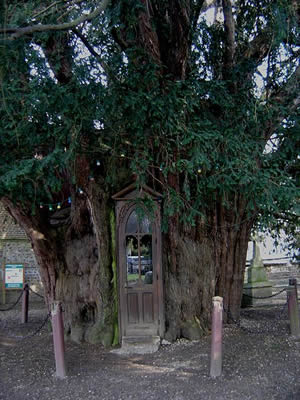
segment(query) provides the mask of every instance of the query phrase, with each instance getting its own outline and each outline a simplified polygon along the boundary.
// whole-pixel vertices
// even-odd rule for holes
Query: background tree
[[[173,339],[182,336],[191,337],[201,333],[209,324],[211,296],[222,295],[228,315],[238,319],[242,292],[243,274],[250,231],[255,226],[271,226],[278,214],[284,220],[296,217],[297,188],[295,171],[298,162],[299,138],[298,112],[299,48],[297,33],[299,9],[296,1],[279,0],[249,1],[142,0],[86,1],[2,1],[0,16],[2,25],[0,55],[1,99],[1,142],[3,150],[0,163],[0,196],[7,208],[28,233],[40,265],[47,301],[59,298],[65,302],[66,328],[74,339],[99,340],[108,345],[116,340],[116,276],[114,254],[114,216],[111,195],[121,189],[135,174],[137,186],[147,183],[163,194],[163,261],[165,288],[166,338]]]

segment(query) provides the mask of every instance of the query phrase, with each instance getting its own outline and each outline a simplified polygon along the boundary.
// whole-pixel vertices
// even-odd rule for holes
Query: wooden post
[[[210,376],[214,378],[220,376],[222,371],[222,333],[223,311],[223,298],[218,296],[213,298],[212,324],[212,330],[211,353]]]
[[[54,344],[54,349],[56,368],[56,376],[59,378],[65,378],[66,376],[65,360],[64,353],[65,349],[64,342],[64,331],[62,315],[61,303],[58,301],[54,301],[52,304],[51,314],[52,316],[53,340]]]
[[[3,281],[2,290],[2,304],[5,305],[6,303],[6,294],[5,281]]]
[[[293,278],[289,279],[289,285],[287,289],[288,314],[289,314],[290,325],[291,335],[296,338],[300,338],[300,331],[299,310],[298,304],[297,285],[297,280]]]
[[[3,264],[2,269],[2,304],[5,305],[6,303],[6,295],[5,278],[5,264]]]
[[[25,284],[23,291],[22,300],[22,314],[21,321],[23,324],[28,322],[28,313],[29,295],[29,289],[28,284]]]

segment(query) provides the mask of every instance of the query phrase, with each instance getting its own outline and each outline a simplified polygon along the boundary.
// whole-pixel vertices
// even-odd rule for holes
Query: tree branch
[[[264,131],[264,139],[268,141],[278,126],[281,122],[286,116],[286,114],[283,114],[284,106],[288,106],[288,109],[290,113],[294,112],[300,104],[299,86],[300,72],[300,66],[298,66],[293,74],[290,78],[285,85],[284,85],[278,90],[272,93],[271,92],[270,100],[268,104],[268,108],[271,113],[271,119],[266,123],[266,127]],[[291,97],[295,98],[291,101]],[[276,115],[276,117],[273,116]]]
[[[249,44],[247,50],[243,53],[242,58],[242,59],[246,60],[247,59],[252,59],[256,61],[258,63],[262,61],[267,55],[271,46],[272,41],[270,35],[266,30],[255,37]]]
[[[49,10],[57,5],[62,2],[61,0],[59,1],[55,1],[51,4],[45,8],[44,8],[36,13],[36,14],[32,16],[32,19],[34,19],[45,13]]]
[[[67,32],[58,38],[51,34],[46,43],[40,43],[44,51],[50,66],[58,82],[62,84],[66,84],[70,82],[72,77],[72,58],[69,45],[69,36]]]
[[[96,57],[100,65],[107,74],[107,75],[111,76],[108,65],[102,60],[100,54],[97,53],[85,37],[79,30],[74,28],[72,30],[76,36],[78,36],[82,42],[93,56]]]
[[[28,35],[36,32],[55,31],[59,31],[68,30],[73,28],[82,23],[90,21],[97,17],[99,15],[107,8],[111,0],[102,0],[99,7],[98,7],[92,12],[90,14],[84,15],[70,22],[59,24],[46,24],[32,25],[22,28],[14,28],[10,27],[2,29],[0,29],[0,34],[11,34],[10,39],[16,39],[25,35]]]
[[[196,4],[191,7],[192,12],[191,14],[191,18],[193,29],[194,33],[195,32],[198,22],[199,17],[205,2],[205,0],[200,0],[202,1],[196,1]]]
[[[259,33],[249,44],[247,48],[244,52],[241,57],[241,61],[245,60],[249,60],[251,59],[256,62],[256,64],[260,63],[268,54],[272,45],[272,41],[273,37],[270,32],[272,32],[272,26],[267,26],[264,30]],[[293,0],[291,3],[293,8],[294,14],[298,24],[300,20],[300,8],[297,0]],[[287,39],[283,40],[283,42],[287,42]]]
[[[232,5],[231,0],[222,0],[223,11],[224,19],[224,24],[226,37],[225,42],[225,48],[224,65],[225,75],[232,69],[235,52],[235,23],[233,18],[232,9]]]
[[[141,0],[141,2],[145,8],[145,12],[143,9],[139,14],[139,20],[138,24],[141,35],[140,34],[141,43],[143,47],[152,57],[158,65],[161,63],[161,58],[158,39],[156,31],[153,28],[151,22],[151,16],[149,10],[147,6],[148,2],[147,0]]]
[[[180,80],[185,79],[186,75],[190,45],[191,15],[191,9],[188,1],[173,0],[168,2],[168,6],[165,11],[165,20],[167,29],[159,34],[159,40],[160,44],[161,56],[163,63],[167,68],[168,72],[176,79]]]

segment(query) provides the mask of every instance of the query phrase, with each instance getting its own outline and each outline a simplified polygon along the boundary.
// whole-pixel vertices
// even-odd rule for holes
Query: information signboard
[[[5,264],[5,270],[4,274],[5,278],[5,289],[23,289],[24,283],[24,265],[20,264]]]

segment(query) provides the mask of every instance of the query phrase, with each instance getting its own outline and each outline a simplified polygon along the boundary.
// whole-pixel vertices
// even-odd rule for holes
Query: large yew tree
[[[0,5],[0,124],[1,144],[0,167],[0,198],[9,211],[27,232],[39,263],[47,301],[60,300],[64,303],[66,331],[76,340],[100,341],[107,345],[117,342],[117,273],[115,255],[115,225],[113,195],[135,179],[137,187],[147,184],[162,194],[163,265],[166,329],[166,338],[173,340],[181,336],[197,338],[209,325],[211,297],[217,294],[224,297],[225,308],[233,319],[239,317],[247,245],[251,231],[256,226],[267,227],[277,221],[285,225],[296,216],[299,131],[297,116],[299,109],[299,44],[298,39],[299,6],[297,0],[104,0],[100,1],[78,0],[52,1],[26,0],[1,0]],[[151,211],[152,203],[148,198],[146,206]]]

